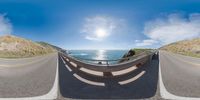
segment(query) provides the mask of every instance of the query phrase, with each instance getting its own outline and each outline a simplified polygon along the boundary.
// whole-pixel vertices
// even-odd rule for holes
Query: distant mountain
[[[5,36],[1,36],[0,39],[0,57],[3,58],[13,58],[26,57],[30,57],[40,55],[46,54],[54,52],[56,52],[56,51],[53,47],[49,46],[45,46],[35,42],[18,37],[11,35],[7,35]]]
[[[200,57],[200,38],[195,38],[197,39],[185,40],[181,41],[169,44],[169,45],[164,46],[159,49],[164,50],[180,54],[187,55],[187,56]]]
[[[68,51],[57,46],[44,42],[41,41],[36,43],[40,44],[45,47],[51,47],[55,49],[56,51],[66,53]]]

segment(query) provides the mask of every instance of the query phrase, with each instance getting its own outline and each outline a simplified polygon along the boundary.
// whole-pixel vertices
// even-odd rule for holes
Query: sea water
[[[70,56],[71,56],[84,61],[91,62],[91,60],[115,60],[120,59],[122,58],[124,54],[128,52],[128,50],[69,50],[68,52]],[[111,61],[109,63],[115,63],[118,61],[113,61],[111,62]],[[99,61],[94,61],[91,63],[96,63]]]

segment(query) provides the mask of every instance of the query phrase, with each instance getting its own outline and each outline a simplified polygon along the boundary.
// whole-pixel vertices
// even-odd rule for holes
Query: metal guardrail
[[[131,60],[136,58],[142,55],[148,55],[148,52],[142,52],[142,53],[129,57],[117,59],[105,60],[99,60],[91,59],[79,58],[68,55],[69,56],[72,58],[82,61],[86,61],[85,62],[93,64],[106,65],[116,64]]]
[[[123,59],[109,60],[97,60],[87,59],[85,60],[100,61],[106,61],[104,62],[112,61],[116,61],[130,59],[121,63],[113,64],[105,63],[107,64],[99,64],[89,63],[79,59],[73,57],[66,54],[60,53],[67,57],[68,60],[69,58],[69,61],[76,63],[78,66],[87,68],[93,70],[104,72],[118,71],[121,70],[128,68],[134,65],[138,65],[137,64],[146,62],[149,58],[150,60],[152,56],[156,51],[150,51],[152,52],[147,52],[141,53],[132,57],[122,58]]]

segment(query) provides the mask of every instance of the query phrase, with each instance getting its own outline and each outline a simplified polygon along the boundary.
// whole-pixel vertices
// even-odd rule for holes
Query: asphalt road
[[[59,81],[60,91],[58,99],[64,99],[68,100],[72,98],[75,99],[125,99],[160,99],[159,93],[158,82],[158,66],[159,61],[157,60],[150,61],[137,70],[126,76],[120,78],[121,80],[128,79],[135,76],[136,75],[142,71],[145,71],[145,74],[135,81],[125,85],[120,85],[116,84],[116,80],[110,79],[104,79],[107,83],[111,82],[110,85],[106,85],[105,87],[90,85],[79,80],[73,76],[74,73],[78,74],[82,77],[86,79],[91,80],[100,81],[100,79],[96,77],[89,76],[82,73],[78,73],[74,69],[71,73],[67,68],[67,67],[74,68],[70,64],[65,61],[63,62],[61,58],[59,58]]]
[[[0,99],[5,98],[12,98],[31,97],[44,95],[46,94],[51,90],[54,83],[55,79],[57,64],[57,53],[53,53],[55,54],[51,54],[44,56],[35,57],[31,58],[15,59],[0,59]]]
[[[29,99],[33,97],[42,96],[47,94],[53,90],[58,100],[67,99],[118,99],[153,99],[157,100],[163,99],[162,95],[167,92],[162,91],[164,87],[169,93],[165,94],[165,96],[172,96],[168,94],[170,93],[176,96],[183,97],[190,97],[198,99],[200,96],[200,72],[199,74],[200,66],[200,59],[196,58],[179,55],[163,51],[160,51],[159,55],[159,59],[154,59],[148,62],[133,72],[125,76],[114,79],[103,79],[107,86],[101,87],[87,84],[77,79],[73,74],[77,74],[83,78],[90,80],[101,81],[96,77],[85,74],[73,69],[72,65],[66,62],[68,61],[63,61],[57,53],[44,56],[30,58],[16,59],[9,60],[7,59],[0,59],[0,99],[5,98],[17,98],[30,97]],[[119,80],[131,79],[133,77],[137,76],[141,71],[145,72],[141,77],[136,80],[125,85],[120,85],[115,83]],[[72,72],[68,70],[68,67],[72,68]],[[60,84],[54,84],[57,82]],[[169,97],[172,99],[174,97]],[[162,83],[163,85],[159,85]]]
[[[200,59],[186,56],[179,55],[163,51],[160,51],[160,60],[161,76],[165,87],[168,92],[174,95],[184,97],[196,97],[196,98],[200,97]]]

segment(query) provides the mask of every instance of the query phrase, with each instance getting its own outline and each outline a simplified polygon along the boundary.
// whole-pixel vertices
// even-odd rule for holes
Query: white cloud
[[[81,33],[84,33],[85,37],[85,39],[91,40],[100,41],[106,38],[117,31],[118,31],[119,27],[123,26],[124,20],[122,19],[118,19],[106,16],[96,16],[94,17],[90,17],[85,19],[85,22],[81,31]]]
[[[142,43],[140,44],[144,43],[142,44],[152,45],[158,43],[162,44],[162,45],[171,43],[177,41],[183,40],[186,39],[190,39],[200,37],[200,13],[195,13],[191,14],[187,17],[182,16],[184,15],[179,14],[175,13],[177,14],[171,14],[167,16],[164,17],[166,18],[158,18],[154,20],[150,21],[145,24],[144,33],[150,40],[156,41],[158,42],[145,43],[148,42],[144,40],[140,42]]]
[[[137,43],[135,45],[140,47],[141,46],[147,46],[157,43],[157,41],[149,39],[145,40],[141,40],[143,41],[138,40],[134,41]]]
[[[5,19],[5,14],[0,14],[0,35],[9,34],[13,33],[12,32],[12,26],[10,22],[6,17]]]

